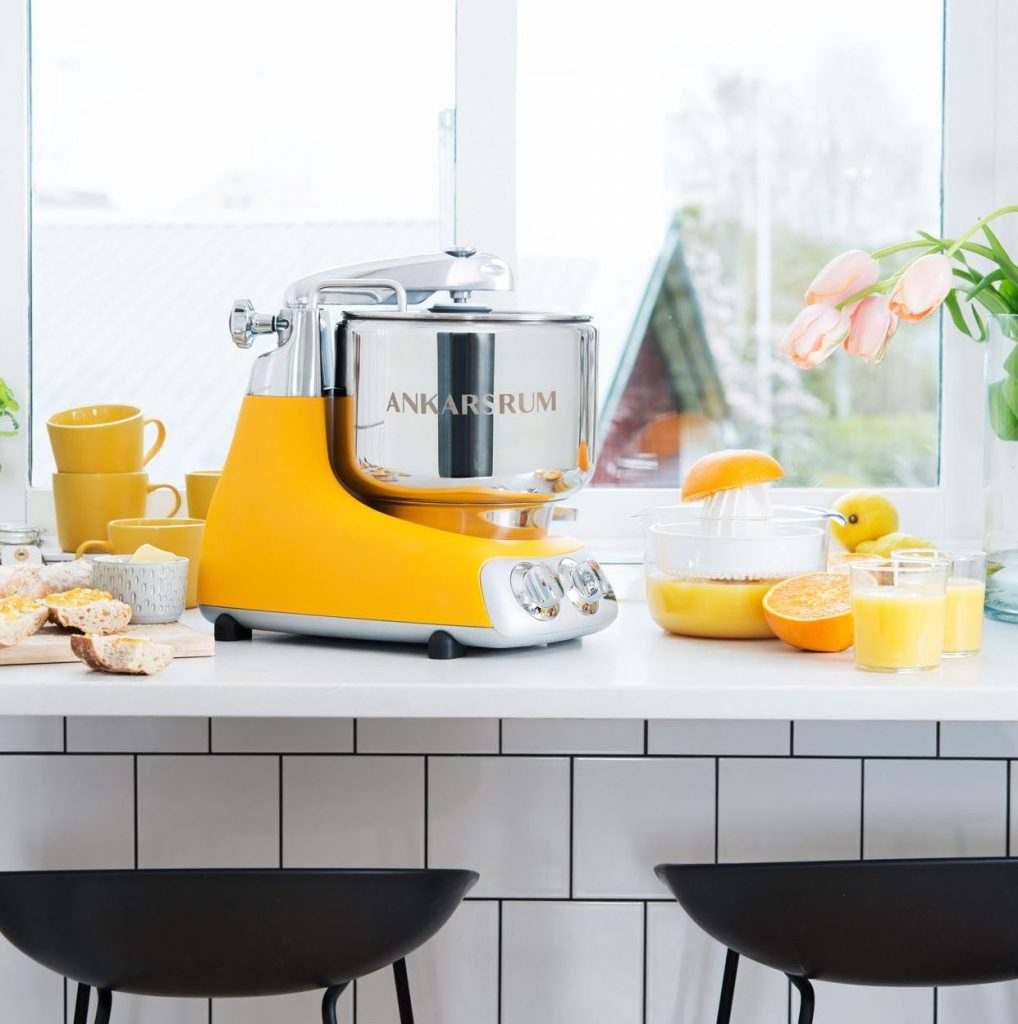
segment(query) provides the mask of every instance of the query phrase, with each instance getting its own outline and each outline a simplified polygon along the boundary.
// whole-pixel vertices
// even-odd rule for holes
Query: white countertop
[[[979,656],[947,663],[935,673],[895,677],[855,671],[850,653],[827,655],[798,653],[778,641],[708,641],[668,636],[653,624],[642,601],[623,601],[619,621],[602,634],[550,647],[506,652],[474,651],[458,661],[429,661],[421,647],[402,647],[258,634],[252,642],[220,644],[214,658],[179,659],[155,679],[94,674],[77,664],[2,667],[0,671],[0,715],[94,715],[314,717],[476,717],[710,719],[1018,720],[1018,627],[987,621],[984,650]],[[194,625],[204,622],[193,612],[185,620]]]

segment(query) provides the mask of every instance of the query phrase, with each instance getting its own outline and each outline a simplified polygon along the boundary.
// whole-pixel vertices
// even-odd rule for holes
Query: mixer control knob
[[[550,619],[557,615],[565,590],[558,576],[546,565],[539,563],[518,563],[511,573],[510,581],[513,593],[519,605],[532,616],[539,619]]]
[[[234,301],[230,316],[230,330],[232,339],[237,346],[245,349],[251,347],[256,335],[273,333],[287,325],[286,321],[274,315],[256,312],[250,300],[243,299]]]
[[[615,596],[611,586],[597,562],[592,559],[578,562],[574,558],[566,557],[559,562],[558,569],[559,575],[565,583],[567,594],[572,604],[583,614],[591,615],[597,612],[602,598]]]

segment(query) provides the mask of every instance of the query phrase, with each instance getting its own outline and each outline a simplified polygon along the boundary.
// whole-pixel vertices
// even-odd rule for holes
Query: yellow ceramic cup
[[[165,440],[165,426],[159,419],[143,419],[140,409],[127,405],[104,404],[74,408],[54,414],[46,423],[58,471],[65,473],[127,473],[140,471],[161,448]],[[153,423],[156,429],[156,440],[148,450],[144,450],[144,428]]]
[[[188,516],[203,520],[207,518],[208,510],[215,490],[221,476],[221,470],[200,470],[185,474]]]
[[[203,520],[192,518],[127,518],[110,521],[107,527],[108,540],[89,540],[79,545],[76,551],[77,558],[91,551],[109,554],[133,554],[139,546],[146,543],[177,555],[185,557],[189,559],[186,603],[186,607],[191,608],[197,605],[198,570],[205,524]]]
[[[169,484],[150,484],[148,474],[141,472],[125,473],[57,473],[52,476],[58,538],[62,550],[73,551],[85,540],[106,533],[106,524],[111,520],[145,515],[148,494],[161,489],[171,491],[175,504],[170,515],[176,515],[181,506],[181,496],[177,488]]]

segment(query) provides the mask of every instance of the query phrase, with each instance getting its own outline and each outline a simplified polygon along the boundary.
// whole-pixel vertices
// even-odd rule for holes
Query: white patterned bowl
[[[169,623],[177,621],[184,612],[188,577],[188,558],[178,556],[174,561],[157,563],[131,563],[129,555],[102,555],[95,558],[93,564],[93,586],[130,605],[133,611],[131,622],[135,624]]]

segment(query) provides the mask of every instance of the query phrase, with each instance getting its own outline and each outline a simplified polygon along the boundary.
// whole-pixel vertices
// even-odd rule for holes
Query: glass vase
[[[986,351],[986,384],[985,495],[986,501],[985,546],[988,553],[986,612],[991,618],[1018,623],[1018,315],[1001,315],[989,317]]]

